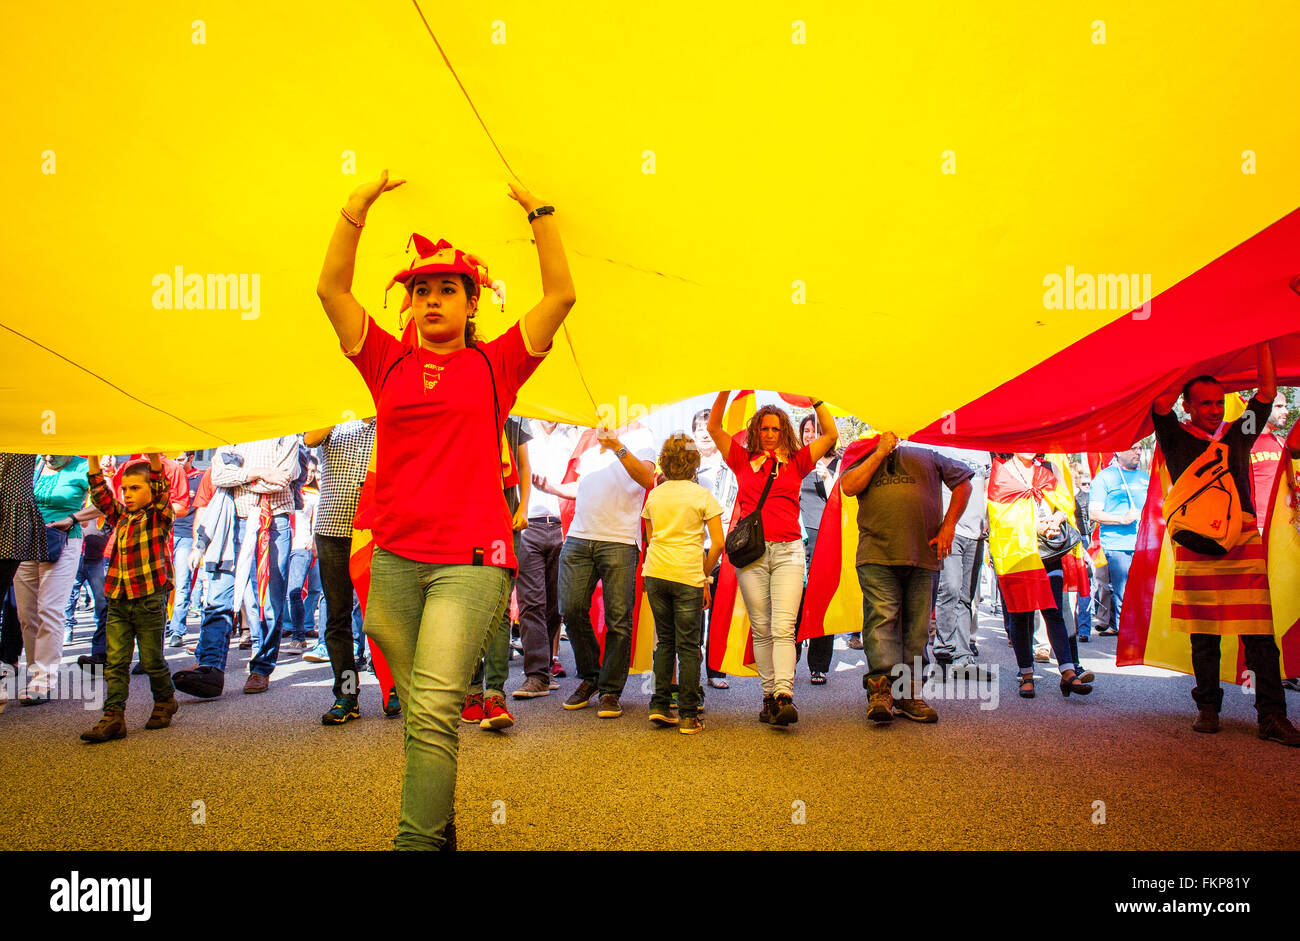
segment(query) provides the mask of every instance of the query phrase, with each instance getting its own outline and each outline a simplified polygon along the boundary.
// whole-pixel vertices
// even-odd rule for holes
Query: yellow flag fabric
[[[197,7],[70,2],[10,5],[0,47],[6,106],[0,114],[0,171],[10,186],[0,267],[0,449],[76,453],[207,446],[325,425],[372,410],[363,384],[341,355],[313,292],[329,233],[348,192],[386,168],[409,182],[375,204],[361,241],[353,291],[386,328],[397,324],[381,297],[413,230],[477,253],[504,284],[507,309],[483,311],[483,335],[496,335],[532,305],[541,292],[530,228],[505,188],[512,175],[556,205],[579,294],[565,334],[519,398],[518,413],[594,425],[600,403],[676,401],[711,389],[760,386],[814,394],[904,435],[969,402],[1195,271],[1295,208],[1300,166],[1300,125],[1289,120],[1300,85],[1294,65],[1300,6],[1279,0],[1236,12],[1215,4],[1010,3],[997,8],[932,2],[868,6],[826,2],[721,4],[469,3],[211,0]],[[1133,281],[1141,296],[1098,298],[1082,309],[1053,306],[1078,272],[1114,288]]]

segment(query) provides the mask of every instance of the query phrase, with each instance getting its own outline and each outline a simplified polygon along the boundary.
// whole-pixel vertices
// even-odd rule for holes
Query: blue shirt
[[[1096,475],[1092,482],[1089,501],[1090,505],[1098,505],[1107,514],[1118,516],[1127,513],[1131,508],[1141,512],[1146,499],[1149,485],[1149,475],[1140,469],[1131,471],[1123,470],[1113,461]],[[1138,525],[1136,521],[1127,525],[1099,524],[1100,545],[1103,550],[1120,551],[1135,551]]]

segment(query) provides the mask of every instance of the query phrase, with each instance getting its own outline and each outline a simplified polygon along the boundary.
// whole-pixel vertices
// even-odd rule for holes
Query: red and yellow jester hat
[[[401,283],[407,289],[399,314],[404,315],[411,305],[411,289],[414,276],[424,274],[456,273],[468,275],[480,289],[480,297],[483,288],[491,289],[492,284],[486,263],[475,256],[454,248],[447,240],[441,238],[436,244],[417,233],[412,233],[407,248],[413,243],[417,254],[404,269],[393,276],[385,290],[385,303],[388,291],[395,284]],[[411,322],[402,315],[398,324],[404,327],[403,339],[414,341],[414,337],[407,338],[406,332],[411,330]]]

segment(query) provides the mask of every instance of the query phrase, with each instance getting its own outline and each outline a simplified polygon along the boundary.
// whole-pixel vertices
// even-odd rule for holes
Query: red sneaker
[[[513,725],[514,721],[513,717],[506,707],[504,697],[499,695],[494,695],[484,700],[483,705],[485,716],[480,723],[480,727],[484,729],[502,730]]]
[[[551,673],[553,677],[561,679],[567,677],[567,673],[558,657],[552,659]]]
[[[483,692],[477,692],[467,696],[461,715],[461,722],[480,722],[485,719],[484,696]]]

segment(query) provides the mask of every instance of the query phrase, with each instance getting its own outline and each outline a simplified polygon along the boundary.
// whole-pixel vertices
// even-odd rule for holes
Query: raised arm
[[[361,340],[365,321],[364,309],[351,293],[356,251],[361,231],[370,207],[381,194],[403,184],[404,180],[389,182],[387,169],[379,179],[359,186],[352,193],[338,216],[318,282],[317,295],[343,347],[348,350],[355,348]]]
[[[844,472],[840,479],[840,488],[846,496],[856,496],[866,489],[876,472],[889,454],[897,447],[898,439],[891,431],[882,434],[875,448],[862,462]]]
[[[814,411],[817,417],[818,427],[825,433],[810,443],[809,447],[812,460],[814,464],[833,449],[838,439],[839,434],[838,429],[828,408],[822,400],[814,400]]]
[[[542,299],[524,315],[521,325],[531,349],[541,351],[550,347],[554,337],[576,301],[576,293],[563,247],[558,224],[552,212],[535,216],[531,224],[539,261],[543,295]],[[510,195],[529,213],[548,204],[521,187],[510,184]]]
[[[1270,408],[1277,393],[1277,381],[1273,353],[1270,342],[1257,344],[1259,383],[1256,397],[1262,401],[1269,402]]]
[[[711,409],[706,429],[720,451],[724,462],[730,452],[732,437],[723,429],[722,420],[731,390],[720,391]]]

